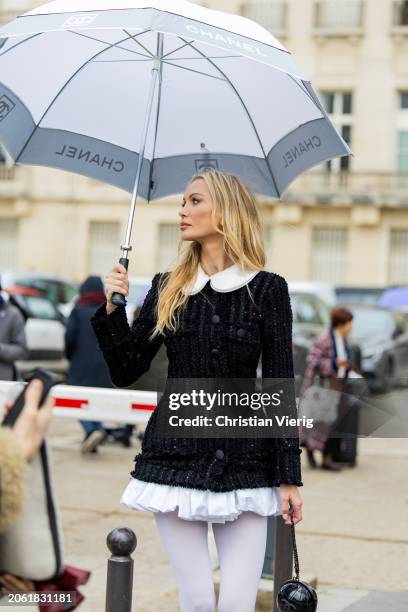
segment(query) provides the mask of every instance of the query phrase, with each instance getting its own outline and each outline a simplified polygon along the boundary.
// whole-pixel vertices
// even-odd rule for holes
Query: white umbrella
[[[269,32],[249,19],[208,9],[182,0],[55,0],[20,16],[0,30],[0,138],[16,164],[34,164],[64,169],[103,181],[133,193],[125,241],[121,248],[126,266],[137,194],[149,200],[181,192],[193,173],[211,167],[239,175],[256,193],[279,198],[290,183],[305,170],[330,158],[353,153],[334,128],[305,74],[294,62],[288,50]]]

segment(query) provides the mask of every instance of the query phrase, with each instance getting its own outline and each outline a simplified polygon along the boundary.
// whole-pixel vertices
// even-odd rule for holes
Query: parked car
[[[386,288],[379,297],[378,304],[392,310],[403,310],[404,312],[408,312],[408,287],[403,285],[399,285]]]
[[[64,336],[65,332],[64,317],[52,302],[40,295],[39,291],[35,289],[16,286],[17,287],[3,287],[9,297],[10,303],[18,307],[26,321],[25,329],[29,354],[28,359],[16,363],[18,369],[22,375],[38,366],[45,367],[57,373],[64,373],[68,367],[68,363],[64,355]]]
[[[142,305],[152,282],[152,278],[145,276],[129,276],[129,294],[127,300],[126,313],[127,311],[128,320],[130,324],[133,320],[133,315],[134,311],[137,307]]]
[[[134,276],[129,278],[129,294],[127,300],[126,312],[129,324],[131,325],[135,308],[142,305],[144,300],[151,285],[152,279],[147,276]],[[68,316],[72,309],[78,296],[77,292],[66,306],[65,312],[67,313],[66,316]]]
[[[319,281],[301,280],[297,281],[288,281],[289,291],[295,293],[305,293],[319,297],[322,300],[330,307],[334,306],[337,302],[337,298],[334,286],[331,283]]]
[[[350,337],[361,346],[362,355],[361,361],[362,373],[373,391],[388,391],[401,379],[408,376],[408,328],[404,314],[397,311],[393,311],[381,306],[362,304],[348,304],[348,308],[353,312],[353,326]]]
[[[306,370],[307,358],[308,353],[315,339],[323,330],[327,328],[330,322],[330,308],[328,304],[317,295],[312,292],[293,290],[291,283],[288,283],[293,315],[293,326],[292,341],[294,367],[296,384],[296,389],[299,390],[301,384]]]
[[[352,287],[348,286],[337,286],[335,289],[338,303],[344,305],[346,308],[348,303],[373,304],[377,304],[380,297],[384,291],[384,287],[360,287],[356,286]]]
[[[9,286],[11,287],[20,286],[32,288],[38,290],[39,294],[53,303],[67,319],[74,303],[74,300],[78,293],[78,284],[67,280],[63,277],[56,275],[44,273],[24,272],[15,272],[7,271],[1,273],[2,283],[4,287]]]

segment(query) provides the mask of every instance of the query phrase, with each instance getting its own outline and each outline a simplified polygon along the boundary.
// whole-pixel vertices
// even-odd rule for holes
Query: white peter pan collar
[[[232,265],[219,272],[215,273],[211,275],[207,275],[199,262],[196,278],[192,288],[189,292],[183,287],[183,293],[194,294],[202,290],[209,280],[212,288],[213,289],[220,292],[228,292],[242,287],[251,281],[259,271],[259,270],[243,272],[238,263]]]

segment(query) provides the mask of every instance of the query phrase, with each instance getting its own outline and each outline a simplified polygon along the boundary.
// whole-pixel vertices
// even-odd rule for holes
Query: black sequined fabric
[[[130,329],[124,307],[118,307],[111,315],[106,315],[106,303],[98,309],[91,320],[99,345],[104,355],[114,385],[121,388],[130,386],[149,369],[152,360],[164,341],[168,351],[168,378],[254,378],[259,360],[262,353],[262,378],[294,379],[292,348],[292,309],[286,280],[276,273],[260,271],[245,285],[237,289],[223,292],[212,289],[209,281],[200,292],[189,296],[187,306],[181,313],[179,326],[176,332],[158,336],[151,342],[147,339],[155,325],[155,306],[157,301],[160,273],[155,275],[139,316]],[[131,474],[134,478],[154,483],[223,492],[244,488],[270,487],[288,483],[302,487],[299,437],[246,439],[240,438],[161,438],[154,435],[158,409],[156,408],[148,421],[140,452],[135,458],[135,466]],[[248,287],[252,294],[253,302],[248,292]]]

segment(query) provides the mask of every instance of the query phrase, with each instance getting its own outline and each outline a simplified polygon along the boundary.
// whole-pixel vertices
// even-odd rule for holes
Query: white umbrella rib
[[[85,34],[81,32],[72,30],[66,30],[73,34],[87,38],[94,41],[109,45],[109,43],[108,43],[102,39],[97,38],[88,34]],[[116,48],[123,50],[136,55],[139,55],[150,60],[151,60],[152,55],[148,55],[148,56],[138,51],[132,50],[126,47],[123,47],[118,44],[116,44]],[[127,35],[132,37],[133,38],[134,37],[127,32],[126,33]],[[146,34],[146,31],[142,32]]]
[[[152,156],[150,167],[148,186],[147,198],[147,202],[151,201],[150,200],[150,194],[152,186],[152,180],[154,161],[157,139],[158,127],[160,111],[161,100],[162,82],[163,68],[163,64],[164,63],[160,62],[159,70],[158,89],[158,98],[156,111],[155,124],[155,128],[153,145]],[[160,48],[162,50],[158,40],[158,56],[160,53]]]
[[[139,45],[141,47],[152,57],[154,57],[154,54],[145,47],[141,42],[137,40],[125,29],[122,30],[128,35],[132,37],[133,41]],[[146,32],[145,30],[144,34]]]
[[[24,40],[19,40],[18,42],[1,53],[0,52],[0,57],[1,57],[11,51],[16,47],[26,42],[31,39],[39,36],[43,34],[43,32],[39,32],[29,36],[29,37],[22,39]]]
[[[214,78],[214,79],[226,82],[226,79],[218,76],[213,75],[191,68],[184,66],[179,65],[169,61],[164,61],[163,63],[180,69],[189,71],[207,77]],[[188,58],[184,58],[182,59],[186,59]],[[180,60],[176,60],[174,61],[178,61]]]

